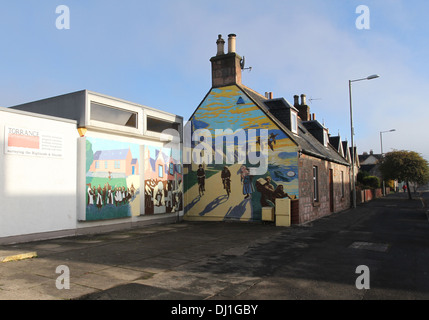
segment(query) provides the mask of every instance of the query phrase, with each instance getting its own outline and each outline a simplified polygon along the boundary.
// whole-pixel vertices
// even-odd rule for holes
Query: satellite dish
[[[240,66],[243,71],[245,67],[245,58],[244,55],[240,62]]]
[[[240,61],[240,66],[242,70],[247,70],[251,71],[252,69],[252,67],[245,68],[245,58],[244,55]]]

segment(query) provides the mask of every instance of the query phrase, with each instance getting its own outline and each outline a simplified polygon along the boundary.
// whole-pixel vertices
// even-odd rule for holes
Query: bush
[[[362,178],[362,183],[366,186],[372,189],[375,189],[380,187],[380,181],[378,177],[374,176],[366,176]]]

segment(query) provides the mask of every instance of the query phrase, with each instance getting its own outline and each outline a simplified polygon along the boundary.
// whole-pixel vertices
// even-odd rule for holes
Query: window
[[[158,174],[159,178],[162,178],[163,176],[163,165],[158,165]]]
[[[170,163],[169,168],[169,173],[170,175],[174,175],[174,164],[172,163]]]
[[[328,145],[329,139],[328,132],[325,128],[323,133],[324,135],[324,146],[327,147]]]
[[[116,160],[115,160],[114,164],[114,168],[116,169],[120,169],[120,161]]]
[[[342,170],[341,173],[341,197],[344,198],[345,194],[344,176],[344,172]]]
[[[108,161],[105,161],[104,164],[105,164],[104,168],[107,169],[108,169]]]
[[[319,202],[318,185],[318,168],[317,166],[313,166],[313,188],[314,192],[313,196],[313,200],[317,202],[318,200]]]
[[[291,110],[291,131],[296,134],[298,133],[297,126],[297,113]]]
[[[95,168],[98,169],[100,168],[99,161],[95,161]]]
[[[147,130],[156,132],[161,133],[165,130],[168,129],[175,129],[177,132],[179,129],[179,123],[173,122],[167,122],[167,121],[147,116],[147,122],[146,120]]]
[[[91,120],[95,120],[128,127],[137,128],[137,112],[134,112],[105,105],[93,102],[91,102],[91,112],[90,116]]]

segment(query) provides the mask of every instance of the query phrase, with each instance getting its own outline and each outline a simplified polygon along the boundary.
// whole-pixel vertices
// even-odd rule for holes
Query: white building
[[[0,108],[0,140],[3,146],[0,155],[0,199],[2,206],[0,217],[0,243],[8,243],[88,233],[101,232],[152,223],[173,222],[183,217],[181,156],[180,144],[183,119],[179,116],[130,102],[85,90],[8,108]],[[165,153],[164,161],[156,163],[156,168],[150,165],[159,152]],[[176,129],[167,135],[161,133],[166,129]],[[161,176],[153,175],[153,170],[157,171]],[[166,200],[159,203],[159,195]]]

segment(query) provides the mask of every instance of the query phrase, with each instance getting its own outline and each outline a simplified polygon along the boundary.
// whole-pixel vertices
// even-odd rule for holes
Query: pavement
[[[155,225],[101,234],[80,236],[0,246],[0,300],[142,300],[163,301],[226,301],[302,300],[429,300],[429,224],[426,203],[429,193],[425,192],[415,195],[414,200],[408,200],[403,193],[393,194],[323,218],[301,226],[279,227],[269,223],[219,222],[184,222],[173,224]],[[358,283],[367,287],[358,289]]]

